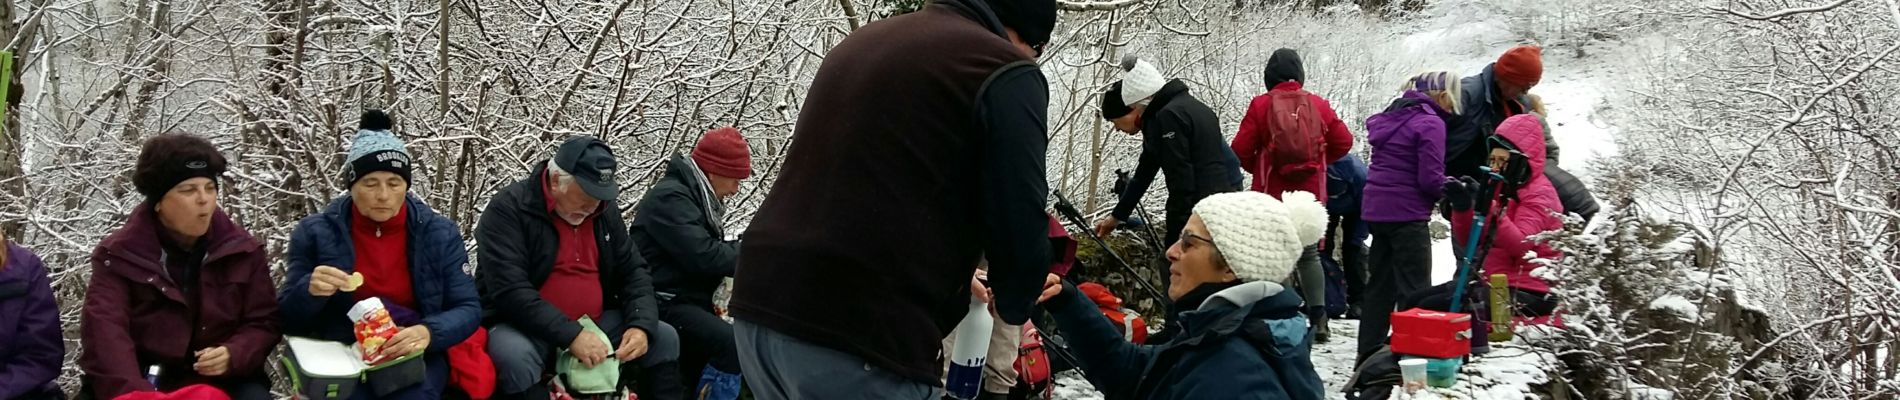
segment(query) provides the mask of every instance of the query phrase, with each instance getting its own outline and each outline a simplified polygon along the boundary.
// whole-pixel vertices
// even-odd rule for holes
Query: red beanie
[[[1494,65],[1494,70],[1497,80],[1522,86],[1533,86],[1541,81],[1543,67],[1541,61],[1541,48],[1530,45],[1520,45],[1505,52]]]
[[[744,179],[750,177],[752,170],[748,144],[739,131],[732,127],[723,127],[707,132],[694,147],[691,157],[702,171],[708,174],[737,179]]]

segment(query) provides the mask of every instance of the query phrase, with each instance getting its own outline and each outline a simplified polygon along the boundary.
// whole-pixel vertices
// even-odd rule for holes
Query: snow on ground
[[[1057,386],[1054,391],[1053,399],[1068,400],[1101,400],[1105,397],[1100,393],[1095,391],[1092,386],[1077,371],[1068,371],[1057,375],[1055,379]]]
[[[1549,378],[1543,367],[1559,363],[1554,354],[1511,343],[1493,343],[1489,354],[1473,358],[1470,364],[1462,366],[1458,380],[1451,388],[1429,388],[1412,397],[1411,400],[1457,399],[1464,400],[1501,400],[1538,399],[1537,391],[1532,389],[1548,382]]]
[[[1595,172],[1589,168],[1592,161],[1617,155],[1614,126],[1598,112],[1610,107],[1605,84],[1616,78],[1611,63],[1599,59],[1571,57],[1566,50],[1545,53],[1545,74],[1541,83],[1530,92],[1542,96],[1548,109],[1552,133],[1561,149],[1560,166],[1587,182],[1594,182]],[[1515,43],[1515,34],[1501,22],[1502,18],[1482,7],[1469,6],[1480,2],[1444,2],[1452,6],[1436,10],[1437,20],[1426,24],[1416,32],[1404,36],[1405,47],[1416,54],[1441,54],[1456,58],[1440,68],[1453,68],[1465,75],[1474,74]],[[1492,343],[1492,352],[1462,367],[1459,382],[1451,388],[1433,389],[1413,399],[1534,399],[1532,387],[1548,382],[1545,366],[1558,365],[1554,355],[1513,343]],[[1331,320],[1332,341],[1314,346],[1311,359],[1324,382],[1329,399],[1344,399],[1341,390],[1353,371],[1352,361],[1356,356],[1358,321]],[[1057,377],[1056,399],[1094,400],[1103,398],[1078,373],[1070,372]],[[1457,265],[1451,247],[1466,245],[1438,239],[1433,245],[1434,263],[1432,282],[1436,284],[1452,281]],[[1614,53],[1603,49],[1592,49],[1593,55]],[[1535,336],[1537,332],[1525,331],[1526,336]],[[1663,304],[1665,308],[1680,304]]]

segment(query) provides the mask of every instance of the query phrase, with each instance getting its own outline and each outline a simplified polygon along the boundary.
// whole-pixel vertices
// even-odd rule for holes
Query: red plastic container
[[[1457,358],[1469,355],[1471,348],[1472,329],[1471,314],[1453,313],[1412,308],[1408,310],[1392,313],[1391,324],[1392,333],[1390,341],[1392,351],[1397,354],[1431,358]]]

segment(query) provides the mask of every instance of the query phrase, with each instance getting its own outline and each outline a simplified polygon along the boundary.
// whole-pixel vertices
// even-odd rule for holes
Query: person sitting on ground
[[[46,268],[39,257],[28,250],[7,241],[4,230],[0,230],[0,399],[15,400],[47,400],[64,399],[65,395],[55,381],[62,369],[65,351],[58,309]]]
[[[1328,216],[1310,192],[1286,192],[1285,203],[1259,192],[1241,192],[1212,195],[1196,205],[1179,240],[1167,252],[1171,263],[1169,297],[1189,309],[1168,323],[1183,328],[1167,342],[1139,345],[1128,342],[1077,287],[1067,284],[1045,303],[1090,382],[1109,398],[1163,399],[1322,399],[1324,387],[1310,359],[1311,333],[1298,295],[1278,284],[1291,273],[1304,248],[1319,241]]]
[[[680,399],[685,393],[677,363],[677,332],[660,319],[647,264],[634,248],[616,201],[619,188],[613,177],[618,164],[610,148],[598,139],[581,135],[564,141],[552,159],[537,166],[530,176],[497,192],[484,211],[476,229],[478,249],[476,280],[481,289],[484,311],[492,316],[488,350],[497,371],[496,399],[541,399],[549,393],[542,374],[555,372],[552,361],[560,348],[589,370],[604,363],[635,363],[639,368],[639,398],[655,400]],[[579,320],[588,316],[603,333],[589,332]],[[599,338],[604,333],[612,343]]]
[[[285,334],[349,343],[354,342],[353,323],[346,313],[359,301],[377,297],[398,316],[413,315],[421,319],[403,328],[383,346],[400,355],[424,352],[425,378],[421,384],[376,397],[368,390],[355,391],[353,399],[440,399],[449,381],[448,350],[465,340],[479,327],[481,308],[472,279],[462,270],[468,259],[465,243],[456,224],[410,193],[413,165],[405,145],[392,132],[389,117],[380,111],[365,112],[347,158],[350,170],[348,195],[335,200],[325,211],[300,220],[291,237],[285,282],[278,295]],[[352,286],[352,273],[361,275],[360,287]]]
[[[161,134],[147,140],[138,157],[131,183],[146,199],[131,210],[125,225],[105,238],[91,256],[92,272],[81,314],[80,342],[83,350],[78,360],[83,388],[96,399],[109,399],[132,392],[169,392],[197,384],[210,384],[236,400],[272,399],[265,373],[269,355],[280,341],[275,290],[263,244],[219,208],[220,175],[226,170],[226,160],[208,140],[184,134]]]
[[[703,360],[681,365],[688,381],[697,383],[695,392],[737,396],[741,378],[732,326],[714,311],[714,292],[734,273],[739,253],[739,241],[726,239],[724,201],[738,193],[740,182],[753,174],[747,141],[736,128],[724,127],[707,132],[698,142],[690,154],[677,156],[668,161],[665,174],[657,184],[647,191],[638,205],[629,235],[642,255],[652,265],[655,292],[661,299],[660,319],[676,327],[680,336],[682,360]]]
[[[1511,289],[1514,316],[1537,317],[1553,314],[1560,299],[1550,292],[1550,283],[1532,272],[1543,267],[1526,256],[1533,253],[1540,259],[1558,260],[1562,255],[1548,244],[1532,241],[1531,237],[1540,233],[1562,229],[1562,220],[1558,217],[1564,211],[1552,183],[1544,176],[1545,160],[1544,135],[1536,115],[1524,114],[1506,119],[1491,142],[1490,167],[1506,179],[1521,179],[1523,183],[1504,187],[1515,187],[1514,191],[1505,190],[1494,184],[1487,184],[1477,191],[1452,190],[1446,193],[1453,209],[1452,232],[1454,245],[1463,246],[1470,238],[1475,212],[1486,212],[1483,230],[1492,233],[1489,242],[1478,244],[1489,248],[1482,251],[1483,276],[1506,274]],[[1454,283],[1448,283],[1411,294],[1399,309],[1417,307],[1436,310],[1448,310]],[[1483,290],[1467,290],[1467,299],[1482,301],[1489,298]],[[1473,303],[1466,310],[1475,310],[1480,303]],[[1488,279],[1472,277],[1480,282]]]

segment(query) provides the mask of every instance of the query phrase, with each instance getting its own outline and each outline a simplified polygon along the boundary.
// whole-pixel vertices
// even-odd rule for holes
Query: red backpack
[[[1144,344],[1148,335],[1148,330],[1144,319],[1134,310],[1123,307],[1123,300],[1116,296],[1106,287],[1097,283],[1089,282],[1077,286],[1088,298],[1098,306],[1098,310],[1116,326],[1126,339],[1135,344]]]
[[[1017,390],[1012,390],[1013,393],[1032,393],[1034,398],[1049,399],[1053,397],[1052,373],[1049,356],[1043,347],[1043,343],[1039,332],[1033,323],[1025,323],[1022,327],[1022,335],[1018,355],[1013,365],[1017,378]]]
[[[1299,180],[1320,172],[1322,164],[1322,140],[1323,123],[1312,104],[1309,92],[1302,90],[1282,90],[1270,92],[1269,116],[1266,122],[1267,133],[1271,138],[1260,165],[1270,167],[1273,175],[1282,179]]]

